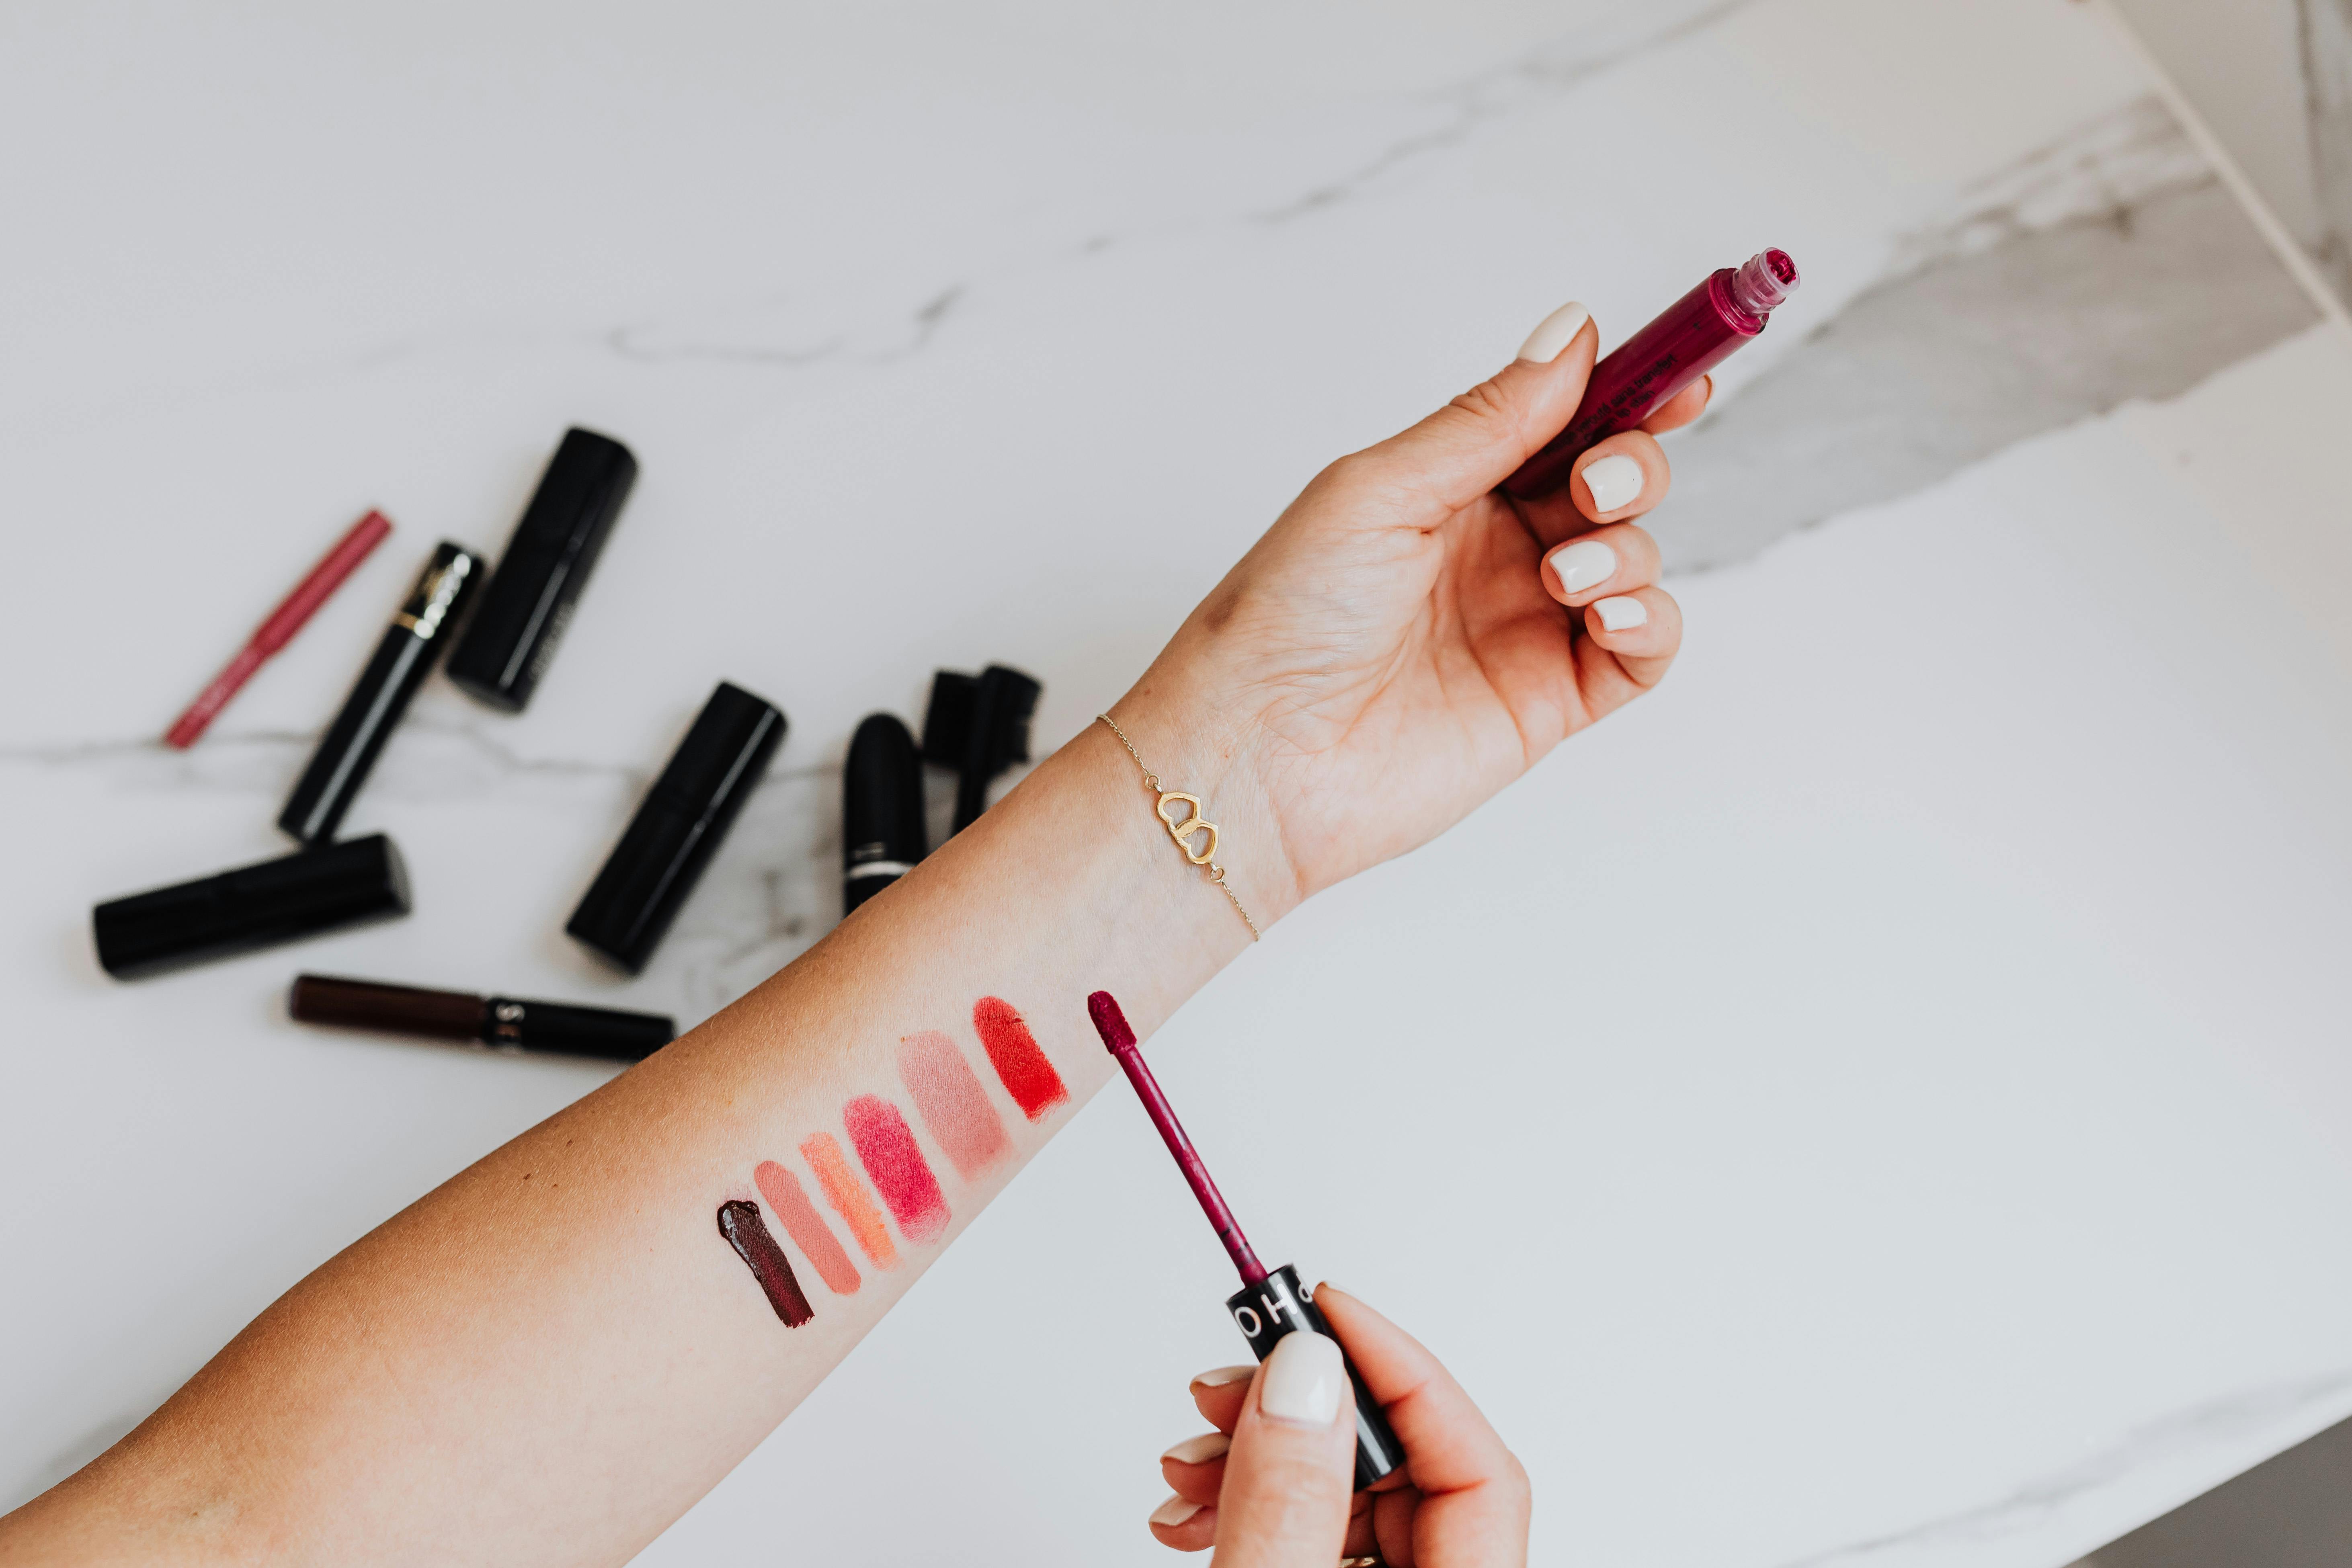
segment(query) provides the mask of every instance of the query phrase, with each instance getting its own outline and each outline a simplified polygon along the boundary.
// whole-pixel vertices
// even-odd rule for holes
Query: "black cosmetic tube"
[[[1227,1300],[1227,1307],[1259,1362],[1263,1362],[1280,1340],[1304,1327],[1339,1342],[1292,1266],[1284,1265],[1255,1284],[1246,1286]],[[1357,1433],[1355,1487],[1360,1491],[1404,1465],[1405,1453],[1379,1405],[1370,1398],[1362,1378],[1343,1352],[1343,1363],[1354,1387]]]
[[[518,712],[526,705],[555,653],[583,587],[636,475],[637,464],[627,447],[608,437],[577,427],[566,431],[486,589],[472,622],[449,659],[448,675],[459,688],[493,707]]]
[[[1034,679],[1009,667],[990,666],[977,678],[944,670],[937,672],[927,713],[922,743],[925,761],[957,770],[958,781],[952,831],[960,832],[985,811],[987,788],[996,777],[1016,763],[1029,760],[1029,727],[1043,688]]]
[[[467,1043],[505,1050],[579,1056],[631,1062],[643,1059],[677,1037],[675,1023],[667,1016],[392,984],[302,973],[295,981],[289,999],[289,1015],[300,1022]]]
[[[100,963],[114,978],[130,979],[321,933],[360,922],[407,914],[411,905],[403,859],[388,837],[377,835],[314,849],[99,905],[93,911],[93,931]]]
[[[278,826],[297,839],[311,846],[331,841],[383,749],[431,668],[480,575],[480,558],[456,543],[442,542],[321,742],[278,818]]]
[[[879,712],[863,720],[850,744],[844,776],[844,913],[854,910],[912,868],[927,851],[922,763],[914,737],[896,716]]]
[[[669,761],[567,924],[568,934],[630,973],[641,971],[755,787],[788,727],[782,710],[730,683],[721,682]]]

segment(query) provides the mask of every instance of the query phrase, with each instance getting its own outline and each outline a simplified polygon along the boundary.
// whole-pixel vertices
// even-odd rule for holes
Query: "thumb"
[[[1509,366],[1413,426],[1363,453],[1395,482],[1427,493],[1449,510],[1458,510],[1494,489],[1569,423],[1582,397],[1597,353],[1598,335],[1586,307],[1571,300],[1540,321]]]
[[[1330,1568],[1341,1556],[1352,1497],[1354,1439],[1353,1397],[1338,1343],[1320,1334],[1302,1329],[1281,1339],[1260,1369],[1233,1436],[1218,1500],[1213,1568]]]

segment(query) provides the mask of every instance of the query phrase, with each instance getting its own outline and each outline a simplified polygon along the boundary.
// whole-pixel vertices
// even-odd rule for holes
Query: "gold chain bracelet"
[[[1205,867],[1207,879],[1221,889],[1249,929],[1254,942],[1260,940],[1262,932],[1226,880],[1225,869],[1214,859],[1219,841],[1219,828],[1202,816],[1202,803],[1197,795],[1179,791],[1162,790],[1161,783],[1116,721],[1106,712],[1097,716],[1115,734],[1141,770],[1144,786],[1158,796],[1155,813],[1186,858],[1194,865]],[[1197,851],[1192,847],[1192,837],[1205,831],[1207,842]],[[1184,814],[1181,818],[1171,814],[1171,802]]]

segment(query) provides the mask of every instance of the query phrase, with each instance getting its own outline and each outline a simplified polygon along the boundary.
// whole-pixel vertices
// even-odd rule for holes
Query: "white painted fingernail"
[[[1193,1386],[1217,1387],[1250,1381],[1256,1370],[1255,1365],[1237,1364],[1219,1367],[1197,1375],[1191,1380]]]
[[[1165,1451],[1162,1458],[1190,1465],[1203,1464],[1224,1455],[1230,1447],[1230,1438],[1223,1432],[1211,1432],[1182,1441]]]
[[[1180,1496],[1172,1495],[1149,1515],[1150,1523],[1165,1527],[1181,1525],[1199,1512],[1203,1505],[1191,1501]]]
[[[1631,504],[1640,498],[1646,479],[1640,462],[1628,455],[1614,454],[1591,461],[1580,471],[1591,495],[1597,510],[1606,513]]]
[[[1346,1383],[1340,1349],[1334,1341],[1310,1330],[1301,1330],[1283,1337],[1267,1358],[1259,1389],[1260,1410],[1273,1418],[1312,1426],[1328,1426],[1337,1415]]]
[[[1615,574],[1618,564],[1617,555],[1610,546],[1597,540],[1580,540],[1563,546],[1551,553],[1549,560],[1564,593],[1571,595],[1604,582]]]
[[[1580,302],[1571,301],[1563,305],[1544,319],[1528,336],[1518,352],[1517,358],[1522,361],[1544,363],[1551,363],[1572,342],[1590,318],[1589,310]]]
[[[1617,596],[1597,600],[1592,607],[1598,612],[1603,629],[1612,632],[1630,629],[1644,626],[1649,618],[1646,605],[1637,597]]]

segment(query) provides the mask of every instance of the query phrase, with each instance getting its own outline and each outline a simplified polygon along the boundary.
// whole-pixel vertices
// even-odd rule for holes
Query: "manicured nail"
[[[1230,1438],[1223,1432],[1211,1432],[1182,1441],[1165,1451],[1162,1458],[1188,1465],[1202,1464],[1224,1455],[1230,1447]]]
[[[1622,454],[1614,454],[1591,461],[1580,471],[1592,497],[1596,510],[1604,513],[1627,506],[1640,498],[1645,480],[1643,468],[1635,458]]]
[[[1618,596],[1597,600],[1592,607],[1598,612],[1604,630],[1614,632],[1638,627],[1647,624],[1648,614],[1645,605],[1637,597]]]
[[[1328,1426],[1337,1416],[1346,1383],[1340,1349],[1334,1341],[1310,1330],[1301,1330],[1285,1336],[1267,1358],[1258,1393],[1262,1413],[1276,1419],[1312,1426]]]
[[[1571,595],[1606,581],[1617,571],[1618,560],[1614,551],[1607,544],[1596,540],[1580,540],[1559,548],[1548,558],[1563,593]]]
[[[1253,1377],[1256,1370],[1255,1365],[1237,1364],[1219,1367],[1197,1375],[1191,1381],[1193,1387],[1220,1387],[1237,1383],[1245,1383]]]
[[[1570,301],[1546,317],[1528,336],[1518,352],[1517,358],[1522,361],[1544,363],[1551,363],[1575,338],[1590,318],[1588,310],[1580,302]]]
[[[1180,1496],[1172,1495],[1149,1515],[1150,1523],[1165,1527],[1181,1525],[1199,1512],[1203,1505],[1191,1501]]]

